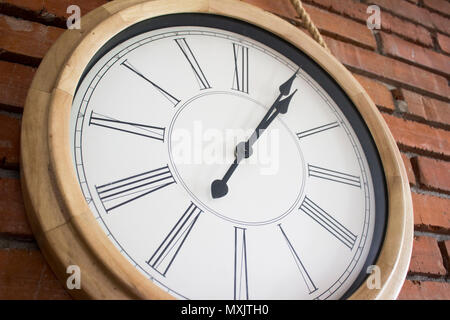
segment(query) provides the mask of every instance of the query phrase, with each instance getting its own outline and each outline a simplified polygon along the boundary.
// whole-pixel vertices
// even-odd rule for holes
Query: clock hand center
[[[279,87],[280,94],[259,124],[253,133],[247,141],[241,142],[236,146],[235,153],[235,159],[221,180],[214,180],[211,186],[211,193],[213,198],[220,198],[224,196],[228,193],[228,187],[227,183],[230,178],[239,165],[242,160],[250,157],[253,153],[253,145],[278,115],[287,113],[290,102],[297,91],[297,89],[286,98],[281,101],[282,96],[286,96],[290,93],[293,82],[299,70],[299,68],[288,80]]]

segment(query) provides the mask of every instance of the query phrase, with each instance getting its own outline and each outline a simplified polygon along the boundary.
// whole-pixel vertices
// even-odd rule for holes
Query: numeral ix
[[[107,213],[128,203],[175,183],[175,182],[168,166],[167,166],[139,174],[96,187],[97,192],[99,197],[102,202]]]

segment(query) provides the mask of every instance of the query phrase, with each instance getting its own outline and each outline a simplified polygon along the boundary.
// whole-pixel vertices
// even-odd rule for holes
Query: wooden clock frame
[[[36,73],[27,97],[22,125],[21,144],[21,179],[26,209],[33,232],[46,259],[64,285],[68,276],[66,270],[69,265],[77,265],[81,268],[82,290],[69,290],[74,298],[111,299],[169,299],[173,298],[146,278],[128,262],[107,237],[90,211],[77,181],[70,154],[69,131],[71,105],[76,88],[82,74],[92,57],[105,43],[119,32],[136,23],[160,15],[191,12],[217,14],[242,20],[269,31],[297,47],[327,71],[342,88],[357,108],[369,128],[378,149],[384,170],[388,192],[388,218],[384,241],[376,264],[381,270],[381,289],[371,289],[364,283],[352,294],[351,299],[396,299],[407,273],[412,249],[413,232],[412,202],[407,176],[401,156],[394,140],[380,113],[365,91],[346,68],[302,31],[285,21],[256,7],[234,0],[117,0],[99,7],[82,18],[80,30],[68,30],[60,37],[47,54]]]

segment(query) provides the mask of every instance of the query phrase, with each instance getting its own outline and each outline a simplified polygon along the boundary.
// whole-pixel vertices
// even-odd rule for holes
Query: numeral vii
[[[307,214],[311,218],[340,241],[346,246],[352,250],[358,237],[355,235],[340,223],[307,197],[305,199],[301,205],[300,210]]]
[[[239,44],[233,43],[234,70],[233,85],[232,89],[246,93],[249,93],[249,61],[248,56],[249,48],[246,47]]]
[[[96,187],[97,192],[99,197],[102,202],[107,213],[115,209],[156,191],[175,183],[175,181],[168,166],[167,166],[139,174]]]
[[[179,39],[175,39],[175,41],[190,65],[194,73],[196,79],[199,85],[201,90],[211,88],[211,87],[202,70],[194,54],[188,44],[185,38],[181,38]]]
[[[235,227],[235,243],[234,276],[234,300],[248,300],[248,283],[247,260],[246,237],[246,229]]]
[[[165,276],[186,240],[202,211],[195,205],[192,202],[187,209],[151,257],[146,263],[162,275]]]
[[[318,289],[314,283],[309,275],[309,274],[306,269],[299,257],[299,256],[294,248],[291,243],[285,232],[281,226],[281,224],[278,225],[286,241],[290,251],[298,268],[303,279],[308,289],[310,294],[314,293]]]
[[[89,125],[93,125],[114,130],[127,133],[145,137],[161,141],[164,141],[165,128],[159,127],[136,123],[123,121],[118,120],[111,117],[99,114],[92,111],[89,120]]]

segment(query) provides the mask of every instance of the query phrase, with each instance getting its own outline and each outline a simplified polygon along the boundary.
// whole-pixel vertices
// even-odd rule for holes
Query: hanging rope
[[[301,0],[290,0],[291,3],[294,7],[300,18],[304,24],[304,25],[315,41],[317,42],[329,52],[329,48],[328,48],[319,31],[310,18],[309,14],[306,11],[303,6],[301,2]]]

